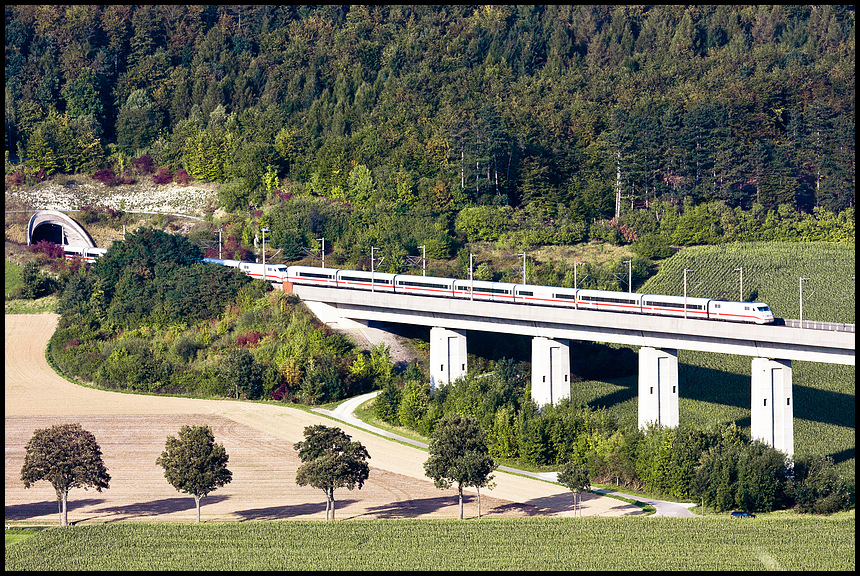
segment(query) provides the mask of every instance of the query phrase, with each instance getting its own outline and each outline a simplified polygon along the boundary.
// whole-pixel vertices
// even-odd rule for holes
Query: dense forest
[[[230,210],[259,207],[274,194],[309,193],[360,208],[390,205],[449,214],[475,204],[537,209],[544,215],[592,222],[653,205],[700,205],[719,200],[731,209],[786,206],[810,214],[816,206],[835,213],[854,206],[855,168],[854,8],[834,6],[552,6],[542,7],[470,6],[6,6],[5,10],[5,148],[26,162],[27,177],[40,178],[56,172],[92,174],[108,167],[118,173],[132,167],[131,161],[148,155],[157,167],[202,181],[230,182],[220,200]]]

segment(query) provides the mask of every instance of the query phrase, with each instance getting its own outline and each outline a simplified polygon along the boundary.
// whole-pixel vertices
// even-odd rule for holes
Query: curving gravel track
[[[233,482],[202,499],[201,515],[204,520],[295,519],[323,519],[326,513],[322,492],[294,484],[299,461],[291,445],[301,439],[305,425],[334,423],[326,416],[281,405],[218,400],[179,398],[118,393],[75,385],[58,376],[45,361],[45,347],[58,322],[56,314],[37,315],[6,315],[5,323],[5,520],[56,524],[57,516],[56,498],[50,485],[44,481],[25,491],[19,477],[25,445],[35,429],[66,422],[79,422],[98,437],[111,478],[111,488],[102,492],[74,490],[70,493],[70,520],[74,522],[100,522],[126,519],[194,521],[193,498],[175,491],[163,478],[163,472],[155,463],[167,435],[175,435],[182,424],[208,423],[229,453]],[[348,424],[342,424],[346,432],[366,446],[371,456],[371,476],[360,491],[337,490],[337,519],[368,517],[457,517],[456,489],[438,490],[423,474],[424,451],[390,441]],[[487,516],[572,515],[570,494],[563,487],[527,477],[496,472],[496,489],[482,492],[482,513]],[[639,509],[616,500],[588,494],[583,499],[583,515],[619,516],[641,513]],[[466,500],[466,516],[477,515],[474,496]]]

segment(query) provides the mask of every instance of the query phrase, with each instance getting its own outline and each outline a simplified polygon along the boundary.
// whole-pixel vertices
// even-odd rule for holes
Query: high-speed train
[[[767,304],[760,303],[729,301],[700,298],[567,288],[423,276],[276,264],[263,264],[220,259],[204,258],[205,262],[238,268],[247,275],[279,284],[286,283],[323,286],[335,288],[524,304],[580,309],[680,317],[685,317],[685,302],[687,318],[762,324],[774,323],[774,316]]]
[[[66,260],[72,260],[76,258],[79,258],[86,263],[92,264],[107,252],[107,249],[103,248],[75,246],[64,245],[64,256]]]

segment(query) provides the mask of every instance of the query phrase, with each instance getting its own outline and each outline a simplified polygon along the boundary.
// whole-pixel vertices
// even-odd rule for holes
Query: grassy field
[[[771,569],[802,570],[855,570],[855,524],[853,515],[837,519],[791,517],[737,520],[724,518],[529,518],[464,521],[444,520],[381,520],[326,523],[301,521],[192,524],[108,524],[46,530],[5,548],[5,570],[356,570],[379,569],[412,570],[527,570],[555,569],[742,570]]]
[[[35,314],[53,311],[58,300],[57,295],[50,295],[34,300],[5,300],[4,304],[5,314]],[[23,267],[7,259],[5,262],[5,297],[8,298],[11,292],[22,283],[22,273]]]
[[[800,310],[799,278],[804,276],[804,319],[831,322],[855,323],[854,285],[855,265],[855,247],[853,243],[800,242],[754,242],[685,248],[664,262],[658,273],[647,281],[638,292],[657,294],[683,295],[683,270],[688,268],[687,289],[688,296],[738,300],[740,274],[736,269],[743,268],[743,299],[768,303],[778,318],[799,318]]]
[[[744,268],[744,298],[768,303],[778,318],[799,318],[799,276],[809,278],[804,284],[804,319],[854,323],[855,305],[852,277],[855,269],[855,246],[850,243],[785,243],[768,242],[695,247],[682,250],[662,264],[659,272],[645,283],[639,293],[683,295],[683,270],[688,268],[688,294],[692,296],[737,299],[739,295],[739,274],[733,269]],[[853,477],[855,473],[855,367],[796,361],[792,363],[795,401],[795,453],[811,452],[831,455],[844,475]],[[716,423],[735,422],[749,432],[750,420],[750,357],[680,350],[679,354],[680,420],[703,427]],[[637,379],[635,375],[611,380],[572,383],[572,398],[596,406],[605,406],[623,423],[635,426],[637,419]]]
[[[16,264],[6,259],[5,262],[5,296],[7,299],[13,290],[22,283],[22,273],[23,267]]]

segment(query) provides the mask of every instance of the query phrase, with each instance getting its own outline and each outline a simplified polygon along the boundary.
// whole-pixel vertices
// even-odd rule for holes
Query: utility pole
[[[263,261],[263,278],[266,282],[266,270],[265,247],[265,233],[270,230],[265,227],[261,229],[262,235],[262,239]]]
[[[687,272],[692,272],[692,270],[684,269],[683,273],[684,275],[684,318],[687,319]]]
[[[523,258],[522,280],[522,282],[524,285],[527,283],[526,268],[526,253],[524,252],[525,253],[517,254],[517,256],[522,256]]]
[[[584,263],[576,260],[574,260],[574,289],[577,290],[577,271],[579,266],[584,265]],[[578,293],[574,301],[575,305],[575,309],[578,310]]]
[[[219,244],[219,260],[222,259],[222,234],[223,228],[219,228],[217,231],[219,235],[218,246]]]
[[[469,267],[470,285],[470,300],[473,300],[474,288],[473,266],[473,262],[474,254],[470,254],[470,263]]]
[[[627,260],[622,262],[628,264],[628,293],[632,293],[632,260]]]
[[[374,263],[374,251],[378,248],[372,247],[371,248],[371,286],[372,292],[375,292],[375,285],[374,278],[375,274]]]
[[[422,249],[422,276],[426,276],[426,245],[423,245],[418,247]]]
[[[743,298],[743,269],[741,268],[737,268],[732,271],[735,272],[739,272],[740,291],[739,296],[739,301],[744,301]]]
[[[809,280],[809,278],[800,277],[799,281],[800,311],[800,328],[803,329],[803,280]]]
[[[617,169],[616,186],[615,216],[616,220],[620,217],[621,199],[621,179],[620,156],[620,149],[616,153],[616,167]]]
[[[321,256],[322,268],[325,268],[325,239],[323,238],[318,238],[320,239],[316,239],[316,240],[321,242]]]

